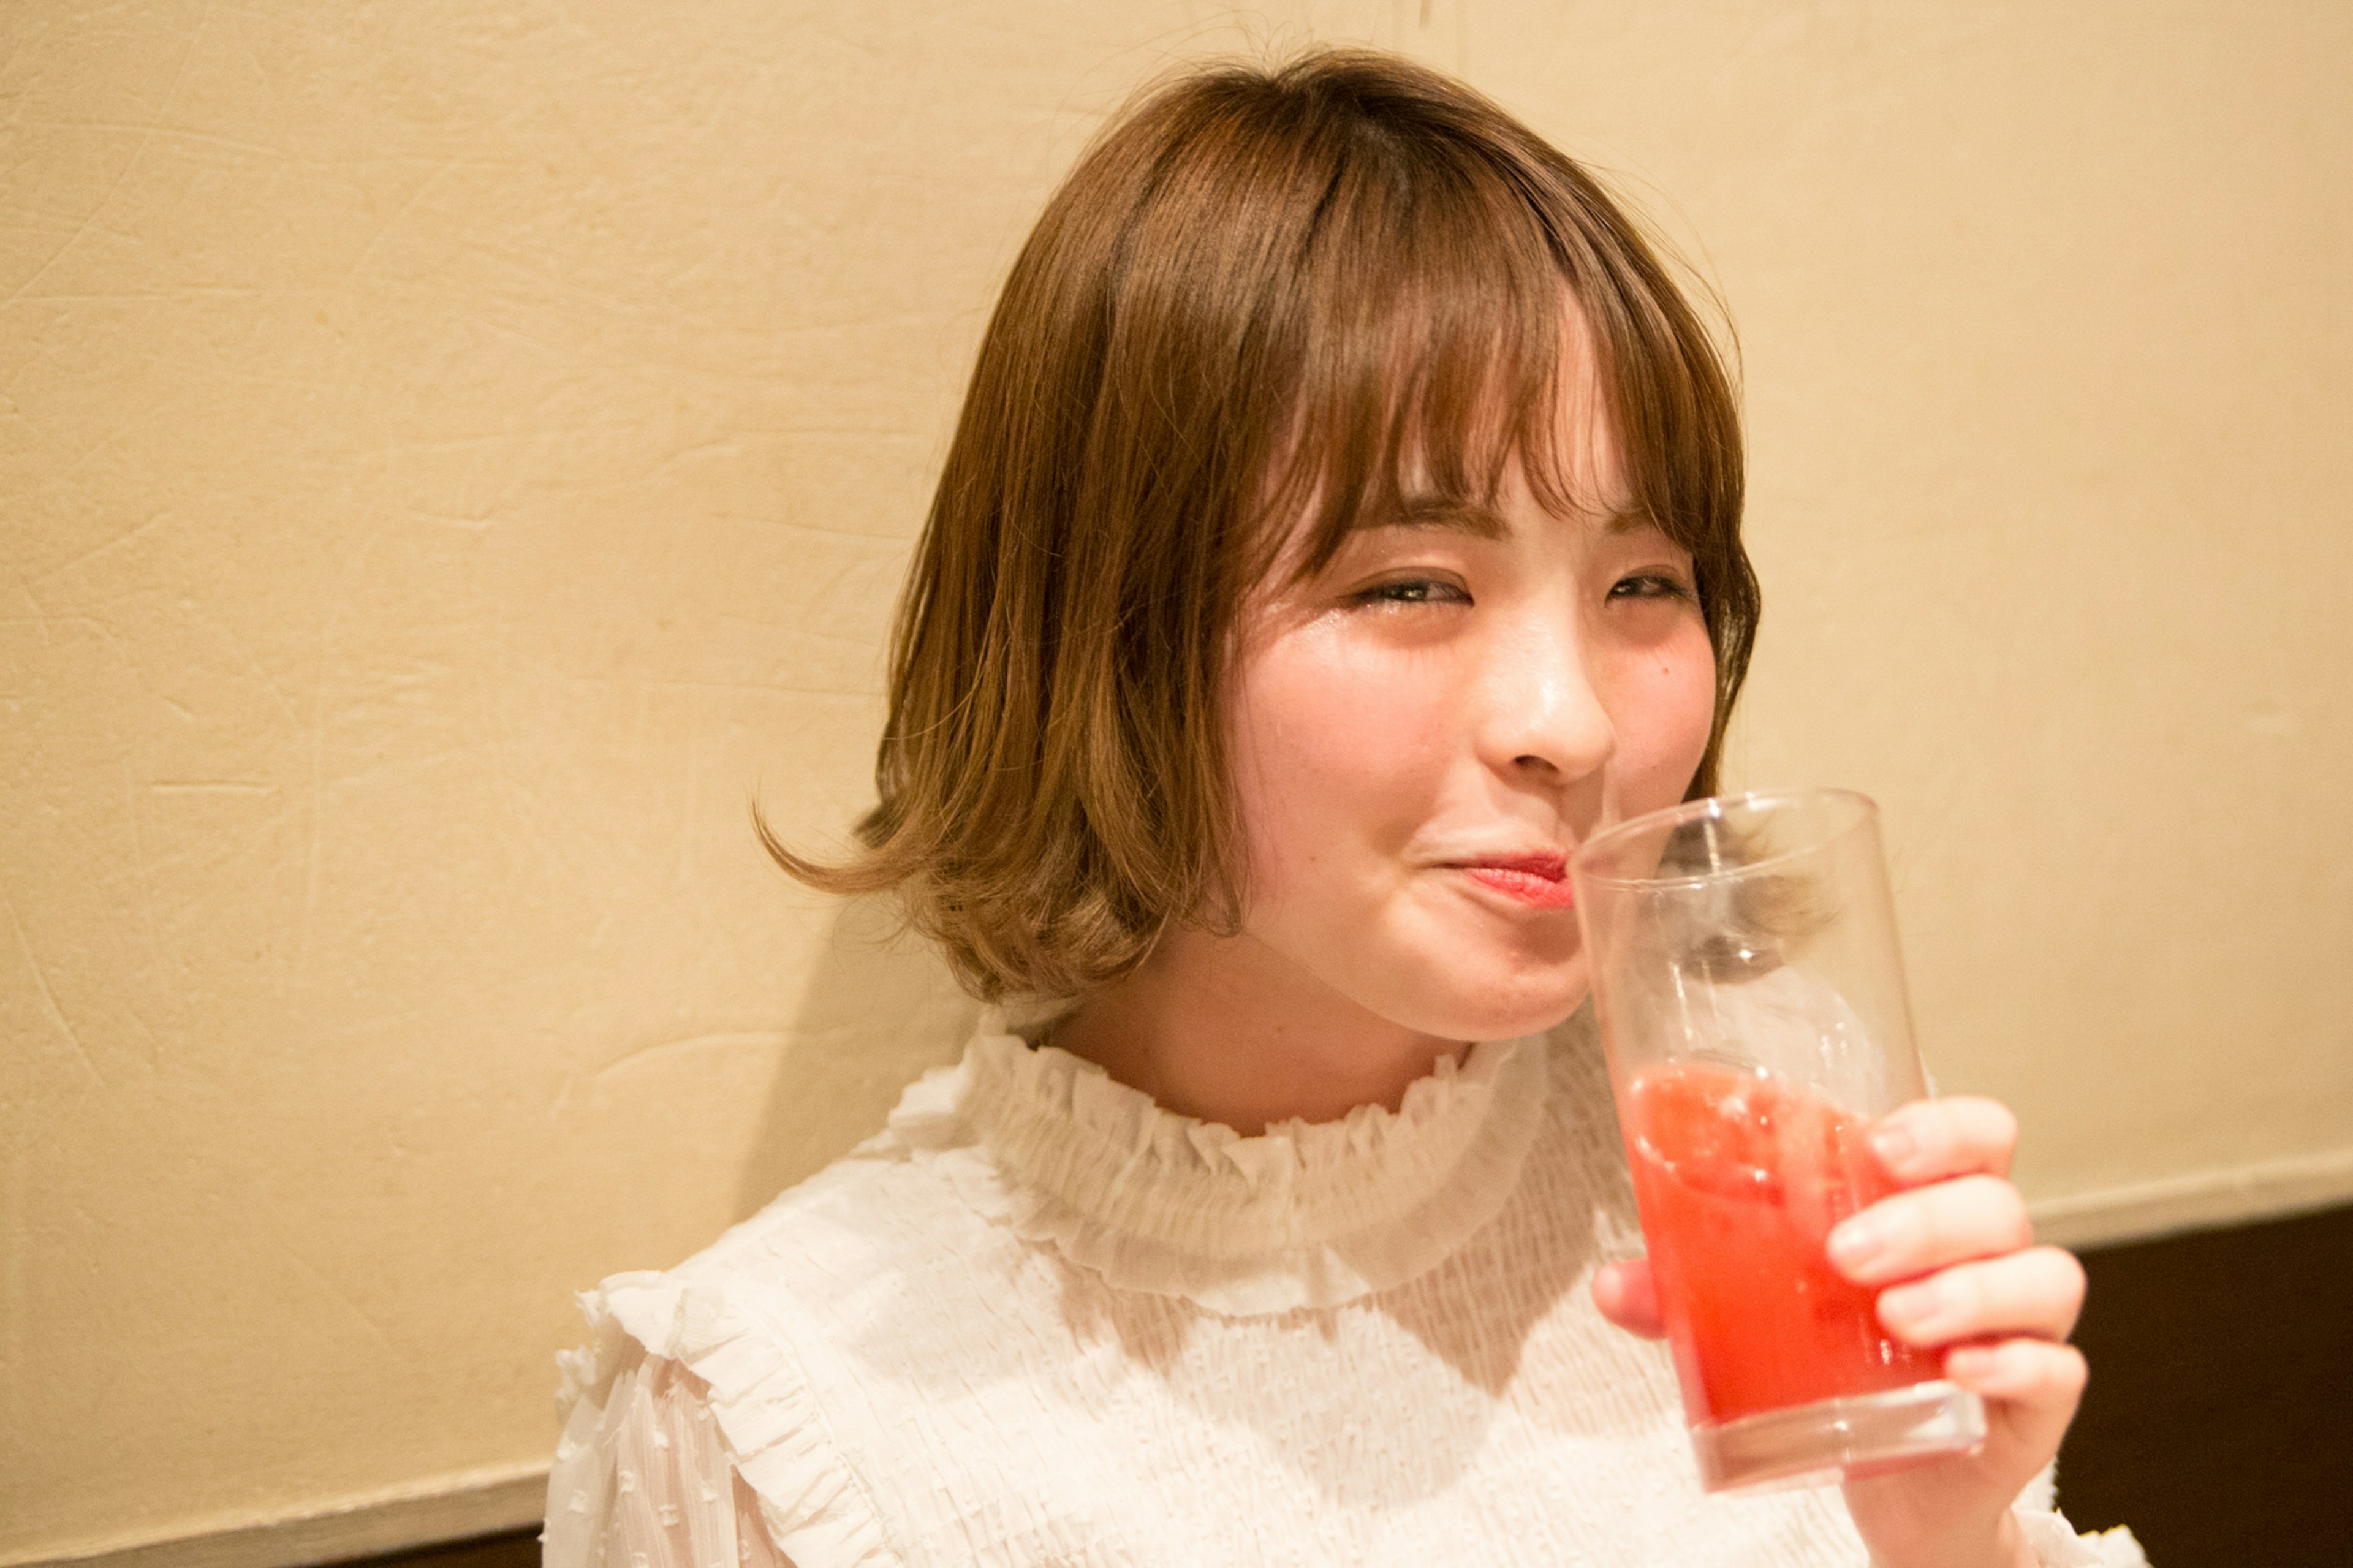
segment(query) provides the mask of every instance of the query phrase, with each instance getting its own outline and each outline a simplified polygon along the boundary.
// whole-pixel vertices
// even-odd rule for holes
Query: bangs
[[[1333,138],[1329,175],[1290,258],[1292,319],[1275,324],[1273,362],[1286,370],[1284,439],[1269,453],[1255,546],[1261,577],[1297,539],[1296,575],[1322,570],[1350,534],[1425,505],[1493,507],[1514,461],[1541,507],[1560,515],[1595,504],[1572,469],[1564,425],[1588,376],[1620,447],[1630,513],[1657,526],[1706,565],[1737,538],[1740,481],[1736,410],[1712,342],[1638,236],[1582,172],[1539,142],[1499,160],[1493,146],[1426,135],[1409,137],[1358,121]]]

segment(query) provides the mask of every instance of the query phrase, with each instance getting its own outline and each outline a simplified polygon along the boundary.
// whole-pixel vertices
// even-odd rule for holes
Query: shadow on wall
[[[904,1087],[928,1068],[955,1062],[976,1023],[979,1005],[956,985],[944,961],[926,940],[903,929],[893,900],[880,896],[847,901],[837,912],[770,1092],[758,1139],[736,1194],[735,1217],[742,1220],[880,1130]]]

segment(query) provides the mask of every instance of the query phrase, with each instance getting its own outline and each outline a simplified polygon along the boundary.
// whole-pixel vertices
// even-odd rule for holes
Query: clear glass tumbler
[[[1703,1482],[1709,1490],[1816,1480],[1976,1447],[1986,1434],[1980,1401],[1940,1378],[1939,1355],[1904,1345],[1877,1324],[1874,1289],[1849,1283],[1829,1265],[1824,1240],[1835,1223],[1894,1190],[1863,1138],[1872,1121],[1924,1093],[1873,803],[1855,792],[1810,789],[1695,801],[1615,826],[1580,847],[1569,868],[1643,1229]]]

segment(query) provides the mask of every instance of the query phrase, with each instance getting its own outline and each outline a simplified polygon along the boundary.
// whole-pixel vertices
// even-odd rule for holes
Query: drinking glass
[[[1981,1401],[1940,1378],[1940,1353],[1911,1348],[1882,1330],[1873,1312],[1876,1289],[1849,1282],[1829,1264],[1824,1238],[1839,1221],[1895,1190],[1864,1139],[1870,1122],[1926,1091],[1910,1019],[1874,804],[1852,791],[1802,790],[1708,798],[1635,818],[1596,836],[1571,860],[1570,875],[1641,1222],[1703,1483],[1711,1492],[1769,1482],[1799,1484],[1976,1447],[1986,1434]]]

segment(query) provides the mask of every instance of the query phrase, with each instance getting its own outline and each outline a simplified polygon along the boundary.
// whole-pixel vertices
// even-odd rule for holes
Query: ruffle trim
[[[601,1347],[615,1328],[640,1342],[649,1354],[677,1360],[708,1384],[711,1407],[742,1477],[759,1499],[763,1521],[776,1547],[796,1563],[834,1568],[904,1568],[883,1541],[877,1511],[828,1439],[827,1424],[789,1344],[724,1301],[654,1271],[616,1275],[578,1300]],[[573,1374],[575,1386],[594,1383],[596,1372],[583,1367]]]
[[[2061,1512],[2021,1510],[2016,1513],[2028,1547],[2034,1552],[2039,1568],[2149,1568],[2147,1557],[2128,1527],[2117,1526],[2094,1535],[2079,1535]]]
[[[1070,1052],[1031,1047],[992,1008],[961,1062],[911,1087],[890,1121],[890,1135],[942,1173],[977,1211],[1125,1289],[1181,1298],[1229,1317],[1335,1306],[1409,1281],[1441,1262],[1504,1206],[1542,1122],[1548,1071],[1543,1037],[1472,1046],[1459,1068],[1450,1058],[1407,1090],[1397,1111],[1362,1106],[1336,1122],[1282,1122],[1255,1137],[1168,1111]]]

